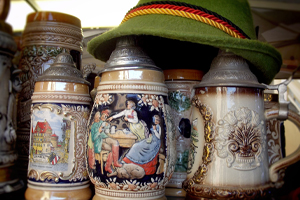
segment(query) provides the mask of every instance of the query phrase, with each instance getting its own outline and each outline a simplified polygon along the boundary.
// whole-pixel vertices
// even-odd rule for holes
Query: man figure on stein
[[[105,132],[105,130],[110,128],[110,125],[106,120],[110,113],[109,109],[104,109],[106,110],[101,111],[101,116],[99,111],[95,113],[94,119],[94,123],[92,124],[91,131],[91,135],[92,141],[94,145],[95,160],[98,160],[100,164],[100,154],[101,150],[111,151],[110,152],[107,159],[105,169],[108,173],[112,173],[112,171],[111,166],[113,162],[115,167],[122,167],[122,164],[118,163],[119,153],[119,145],[118,141],[114,139],[109,137]]]

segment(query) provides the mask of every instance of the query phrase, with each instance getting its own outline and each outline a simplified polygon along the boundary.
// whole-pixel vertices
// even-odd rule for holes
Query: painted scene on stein
[[[89,173],[92,179],[105,183],[107,188],[128,190],[157,189],[163,186],[163,182],[166,151],[166,146],[165,142],[166,134],[165,115],[164,103],[167,101],[166,96],[146,94],[99,94],[98,92],[89,121],[87,143],[87,161]]]
[[[31,138],[31,142],[29,155],[30,159],[30,166],[36,169],[56,171],[67,171],[68,169],[70,147],[71,127],[71,121],[62,115],[52,111],[48,108],[43,108],[39,109],[33,109],[32,117]]]

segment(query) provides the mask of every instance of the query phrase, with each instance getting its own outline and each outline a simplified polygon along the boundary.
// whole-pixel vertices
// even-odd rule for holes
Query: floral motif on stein
[[[132,191],[145,191],[162,190],[171,176],[172,170],[169,166],[174,163],[168,154],[172,154],[171,149],[173,145],[169,142],[175,139],[170,132],[174,130],[174,126],[172,126],[170,114],[170,108],[166,103],[168,98],[164,95],[144,93],[102,93],[98,88],[98,93],[89,119],[87,143],[87,165],[91,180],[96,186],[96,192],[101,193],[97,186],[104,189]]]

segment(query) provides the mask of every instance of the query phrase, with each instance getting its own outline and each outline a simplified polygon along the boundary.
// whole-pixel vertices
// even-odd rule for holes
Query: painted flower
[[[111,178],[107,179],[106,180],[108,186],[108,190],[109,189],[119,190],[120,189],[120,185],[117,181],[116,183],[116,177],[112,179]]]
[[[148,95],[146,94],[142,94],[142,96],[140,95],[138,95],[138,97],[140,100],[138,102],[139,105],[144,106],[144,105],[147,106],[149,101]]]
[[[155,108],[155,110],[159,111],[159,108],[162,108],[164,103],[163,97],[161,95],[160,97],[156,95],[152,95],[151,98],[148,99],[150,100],[148,104],[149,105],[151,105],[150,111],[153,111]]]
[[[112,103],[113,102],[112,97],[112,95],[106,94],[98,94],[95,99],[95,107],[99,108],[98,107],[98,105],[108,105]]]
[[[161,189],[159,188],[163,187],[163,183],[161,179],[157,177],[155,179],[151,178],[151,183],[147,183],[148,189],[150,190]]]
[[[122,182],[124,183],[124,185],[123,190],[136,191],[140,189],[140,182],[137,182],[137,180],[129,180],[131,181],[126,180]]]

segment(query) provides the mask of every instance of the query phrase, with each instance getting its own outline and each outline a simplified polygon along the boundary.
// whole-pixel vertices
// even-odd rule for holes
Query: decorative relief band
[[[219,198],[226,199],[258,199],[256,198],[263,199],[269,197],[270,193],[270,190],[272,190],[274,186],[271,184],[267,184],[262,186],[256,187],[252,187],[246,188],[248,187],[241,188],[236,187],[238,188],[231,187],[233,188],[219,187],[213,187],[205,186],[197,184],[197,185],[192,186],[191,191],[188,192],[188,195],[200,197],[204,198],[208,198],[219,199]]]
[[[63,100],[70,101],[82,102],[83,103],[85,102],[89,104],[90,100],[91,102],[91,97],[90,99],[89,95],[82,96],[82,95],[63,94],[62,94],[33,94],[32,98],[32,101],[43,101],[48,100],[50,99],[51,101],[55,100],[59,101]]]
[[[147,192],[135,192],[131,193],[127,192],[119,192],[108,190],[104,190],[96,186],[95,189],[96,194],[101,195],[103,195],[113,197],[118,197],[135,198],[141,198],[152,197],[161,196],[165,194],[165,191],[163,190]]]
[[[103,84],[99,85],[97,89],[98,91],[113,90],[133,90],[146,91],[144,90],[153,91],[157,91],[167,93],[168,91],[167,87],[163,86],[152,85],[140,84],[104,84],[106,85]]]
[[[23,45],[26,46],[30,45],[41,44],[41,42],[47,42],[47,44],[51,43],[58,43],[61,45],[59,46],[64,46],[67,48],[71,48],[80,51],[82,51],[83,45],[83,41],[82,43],[83,38],[82,29],[78,27],[66,23],[54,22],[31,22],[33,23],[28,23],[24,31],[24,41]]]
[[[24,31],[24,35],[29,34],[27,33],[32,33],[37,32],[35,33],[43,32],[54,33],[67,35],[79,38],[80,39],[84,38],[83,37],[82,31],[81,28],[78,27],[67,23],[55,22],[45,22],[42,21],[38,22],[32,22],[28,23],[25,30]]]

